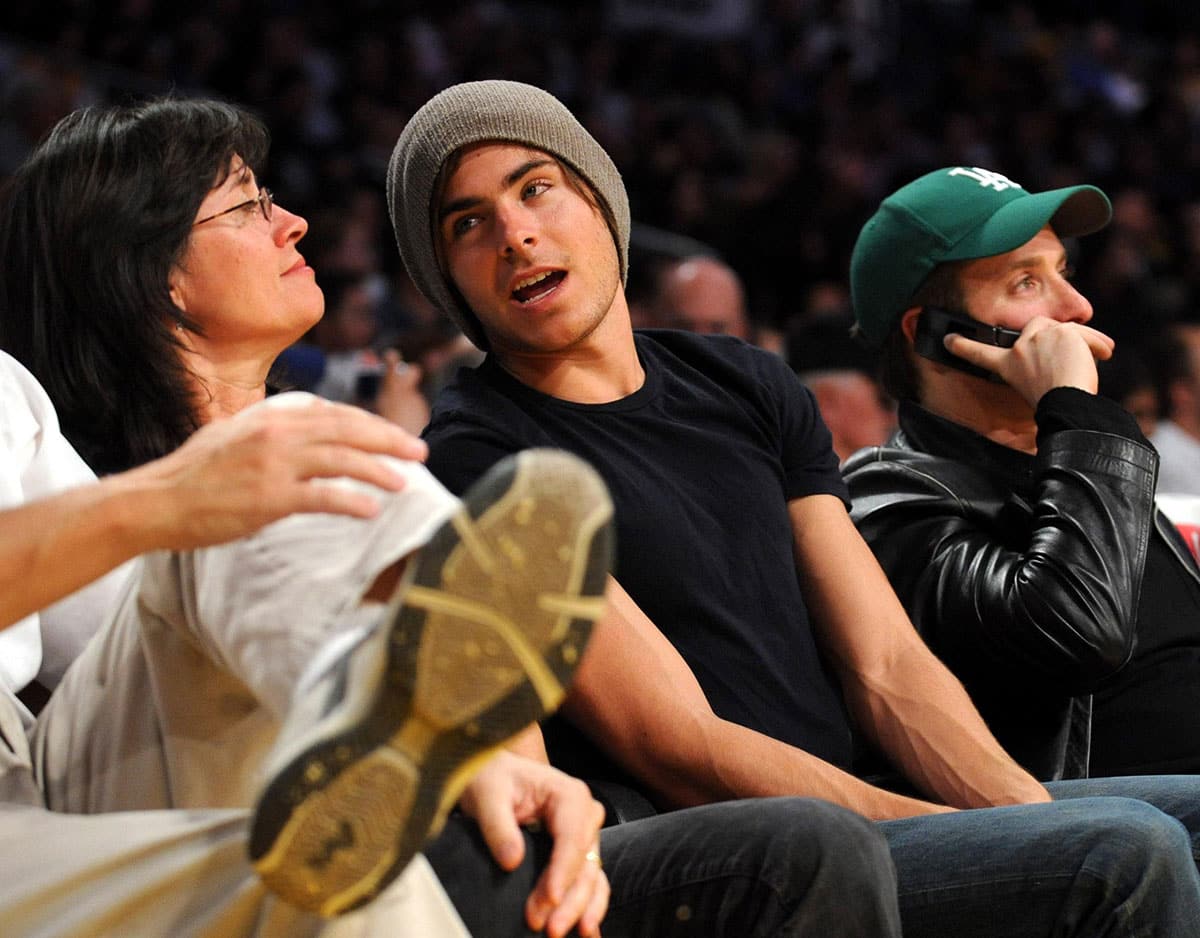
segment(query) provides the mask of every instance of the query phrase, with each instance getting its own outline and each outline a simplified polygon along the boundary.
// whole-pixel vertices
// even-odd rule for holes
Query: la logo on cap
[[[999,173],[979,167],[972,168],[956,167],[948,171],[948,176],[966,176],[975,180],[983,187],[990,187],[999,193],[1010,188],[1024,189],[1020,184]]]

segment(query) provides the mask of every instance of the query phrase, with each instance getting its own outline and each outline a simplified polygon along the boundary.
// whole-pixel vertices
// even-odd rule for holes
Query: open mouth
[[[549,294],[562,282],[566,275],[566,271],[549,271],[529,278],[523,281],[512,291],[511,296],[518,302],[524,304],[535,301]]]

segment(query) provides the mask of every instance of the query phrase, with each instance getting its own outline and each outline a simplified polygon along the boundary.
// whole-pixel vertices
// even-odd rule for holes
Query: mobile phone
[[[1004,381],[997,374],[974,365],[948,351],[942,343],[947,334],[958,333],[976,341],[1003,348],[1011,348],[1019,337],[1021,332],[983,323],[960,311],[954,311],[932,306],[925,306],[919,317],[914,342],[915,351],[928,359],[998,383]]]

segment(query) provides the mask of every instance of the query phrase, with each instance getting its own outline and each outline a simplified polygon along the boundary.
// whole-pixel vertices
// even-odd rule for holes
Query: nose
[[[276,203],[273,207],[271,221],[273,238],[280,247],[296,242],[304,237],[308,229],[308,223],[305,218],[291,212]]]
[[[1093,317],[1093,309],[1090,303],[1075,287],[1070,281],[1063,278],[1060,282],[1056,317],[1065,322],[1087,323]]]
[[[520,203],[499,207],[496,212],[498,237],[501,250],[505,257],[510,257],[537,244],[537,235],[532,213]]]

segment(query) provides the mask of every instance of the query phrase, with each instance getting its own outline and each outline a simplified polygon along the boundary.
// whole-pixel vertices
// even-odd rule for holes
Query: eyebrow
[[[218,188],[223,189],[227,188],[232,190],[240,188],[251,182],[255,182],[254,173],[250,166],[243,161],[236,169],[232,167]]]
[[[1011,271],[1036,266],[1040,266],[1042,262],[1042,256],[1037,254],[1018,257],[1008,264],[1006,269]],[[1052,260],[1053,266],[1058,267],[1070,260],[1068,252],[1064,249],[1061,253],[1057,254]]]
[[[528,160],[520,165],[504,177],[501,188],[506,189],[513,185],[531,171],[546,165],[554,165],[555,161],[547,157],[540,157]],[[439,224],[452,214],[473,207],[483,200],[476,196],[466,196],[452,201],[443,205],[438,214]]]

